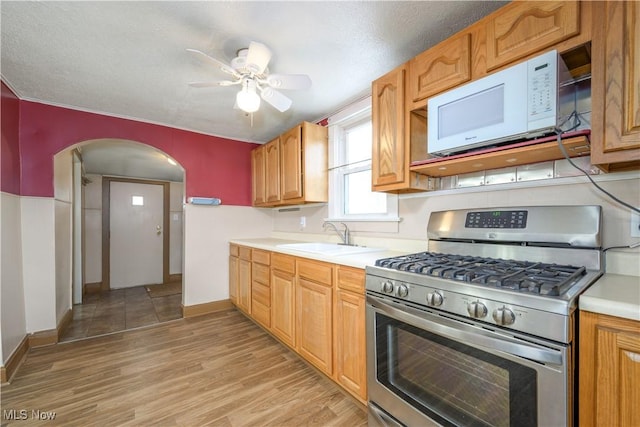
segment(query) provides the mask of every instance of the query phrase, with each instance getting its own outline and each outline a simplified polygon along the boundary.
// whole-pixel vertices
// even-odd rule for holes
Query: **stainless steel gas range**
[[[366,269],[367,319],[367,358],[370,425],[561,426],[574,424],[576,313],[577,297],[603,273],[600,206],[534,206],[509,208],[456,210],[431,213],[427,227],[429,252],[378,260]]]

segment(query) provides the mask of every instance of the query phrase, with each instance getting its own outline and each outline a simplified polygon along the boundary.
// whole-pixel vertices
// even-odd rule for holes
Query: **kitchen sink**
[[[307,243],[303,243],[281,244],[276,246],[280,248],[324,255],[344,255],[369,252],[381,251],[381,248],[377,248],[358,246],[334,244],[335,243],[311,242]]]

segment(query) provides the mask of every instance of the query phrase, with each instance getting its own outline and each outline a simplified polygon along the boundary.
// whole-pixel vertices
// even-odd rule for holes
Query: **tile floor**
[[[105,292],[85,295],[83,303],[73,306],[73,320],[61,338],[61,342],[69,341],[127,330],[182,318],[181,305],[182,295],[178,294],[151,298],[144,286],[130,288],[118,289]]]

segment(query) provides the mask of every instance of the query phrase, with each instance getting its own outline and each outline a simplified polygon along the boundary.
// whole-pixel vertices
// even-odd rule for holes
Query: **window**
[[[143,206],[144,204],[144,200],[143,196],[132,196],[132,206]]]
[[[371,171],[372,137],[371,102],[369,97],[351,106],[329,118],[329,141],[330,147],[329,180],[330,184],[329,205],[329,214],[331,220],[354,221],[398,221],[397,214],[397,196],[371,191],[372,182]]]

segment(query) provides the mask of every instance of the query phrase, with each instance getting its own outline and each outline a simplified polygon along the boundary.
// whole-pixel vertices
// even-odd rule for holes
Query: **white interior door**
[[[163,186],[159,185],[112,181],[110,185],[110,288],[123,288],[149,284],[163,283]]]

